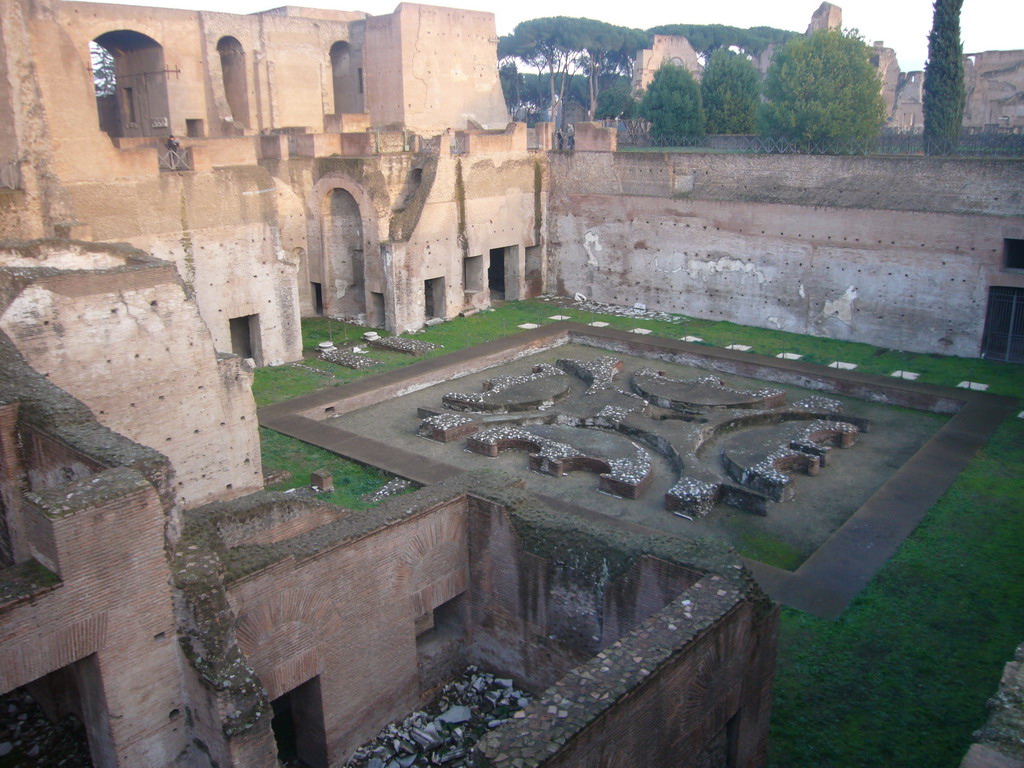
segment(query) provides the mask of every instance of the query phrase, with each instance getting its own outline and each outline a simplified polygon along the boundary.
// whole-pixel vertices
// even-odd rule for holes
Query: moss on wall
[[[455,197],[457,206],[458,224],[457,237],[464,259],[469,258],[469,246],[467,229],[466,210],[466,191],[463,176],[461,158],[456,163]]]

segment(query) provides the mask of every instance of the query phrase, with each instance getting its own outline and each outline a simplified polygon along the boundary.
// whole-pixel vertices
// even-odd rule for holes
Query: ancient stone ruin
[[[788,473],[798,471],[813,476],[828,464],[832,447],[849,448],[870,424],[863,418],[841,416],[842,402],[818,396],[787,406],[785,392],[779,389],[737,390],[713,375],[687,380],[672,379],[650,368],[637,369],[627,376],[628,388],[614,382],[624,371],[623,361],[610,356],[591,360],[559,359],[556,366],[543,364],[522,375],[505,375],[485,381],[481,393],[446,393],[441,405],[458,413],[419,411],[423,418],[417,434],[443,443],[465,440],[466,449],[492,458],[509,449],[529,452],[529,469],[557,477],[572,471],[597,472],[601,491],[634,500],[646,491],[651,481],[651,451],[669,458],[680,479],[664,492],[666,509],[687,516],[705,516],[718,501],[766,515],[769,502],[780,502],[792,496]],[[569,376],[585,381],[586,389],[574,394]]]
[[[618,153],[616,131],[597,122],[576,125],[577,152],[552,152],[555,125],[509,122],[498,75],[493,14],[405,3],[385,15],[290,6],[246,15],[49,0],[11,0],[0,5],[0,453],[0,692],[39,703],[46,718],[81,722],[93,764],[129,768],[272,768],[282,759],[322,768],[354,759],[407,762],[406,742],[460,705],[443,688],[472,666],[531,699],[472,744],[461,738],[430,752],[453,766],[729,765],[754,768],[765,762],[778,613],[744,562],[719,542],[659,535],[548,504],[524,487],[525,461],[512,474],[471,473],[424,460],[402,477],[428,487],[356,513],[298,495],[264,493],[259,424],[290,434],[302,428],[330,437],[338,454],[361,441],[382,465],[394,452],[389,445],[324,424],[340,401],[383,402],[419,384],[389,373],[372,386],[328,387],[288,411],[256,408],[251,386],[259,368],[304,364],[300,318],[336,316],[389,333],[308,352],[352,368],[381,346],[431,363],[437,351],[407,334],[506,302],[558,293],[598,302],[928,352],[1013,359],[1019,337],[1000,309],[1024,303],[1024,217],[1020,164],[958,158]],[[764,513],[788,494],[787,472],[839,471],[830,459],[868,427],[823,399],[786,404],[773,390],[737,391],[708,379],[683,380],[617,365],[614,347],[605,355],[493,379],[484,391],[451,390],[416,421],[423,437],[480,451],[525,450],[546,483],[576,469],[597,474],[601,490],[636,502],[653,495],[673,512],[698,517],[716,500]],[[976,55],[973,84],[983,104],[1010,104],[1012,56]],[[900,402],[952,414],[971,400],[902,386]],[[440,692],[451,706],[394,732],[389,754],[366,746],[387,726],[426,709]],[[656,488],[648,467],[666,459],[678,469],[673,485]],[[500,342],[478,350],[484,366],[507,362]],[[435,385],[466,371],[441,361]],[[836,379],[860,395],[878,383]]]

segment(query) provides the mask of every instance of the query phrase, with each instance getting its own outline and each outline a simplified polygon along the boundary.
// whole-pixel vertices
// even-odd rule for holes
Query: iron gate
[[[1024,288],[990,287],[985,327],[982,343],[982,357],[997,360],[1024,363]]]

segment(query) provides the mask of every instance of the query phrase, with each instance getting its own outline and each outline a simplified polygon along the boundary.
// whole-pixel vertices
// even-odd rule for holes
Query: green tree
[[[116,91],[115,61],[112,52],[94,42],[90,42],[90,54],[96,97],[102,97],[114,95]]]
[[[566,88],[573,74],[577,73],[582,66],[581,45],[578,27],[571,22],[575,20],[564,17],[550,17],[525,21],[516,26],[512,34],[499,39],[498,52],[499,58],[514,57],[531,67],[546,73],[548,78],[550,119],[555,120],[557,106],[563,102]]]
[[[961,129],[966,96],[965,92],[962,45],[960,37],[960,16],[963,0],[935,0],[934,7],[933,24],[929,37],[928,59],[925,66],[923,101],[925,150],[929,154],[949,154],[955,151]]]
[[[579,31],[575,36],[580,44],[584,69],[588,77],[589,95],[588,113],[595,118],[603,83],[614,84],[618,77],[625,76],[631,78],[634,59],[637,51],[649,44],[649,36],[641,31],[587,19],[574,19]]]
[[[760,75],[748,57],[720,47],[711,56],[704,70],[701,85],[701,95],[706,118],[706,131],[713,134],[735,134],[752,133],[756,131],[760,89]]]
[[[648,34],[675,35],[685,37],[704,60],[708,60],[717,49],[735,46],[745,53],[755,56],[761,53],[771,44],[781,45],[800,33],[763,26],[747,29],[717,24],[671,24],[658,26],[648,30]]]
[[[615,83],[615,84],[603,90],[598,97],[596,109],[594,115],[595,119],[616,118],[631,119],[636,117],[639,105],[632,93],[632,87],[628,81]]]
[[[869,60],[869,49],[855,31],[833,30],[817,30],[812,35],[792,39],[774,56],[763,85],[765,100],[760,115],[761,130],[765,135],[781,137],[800,142],[835,142],[872,139],[879,134],[885,118],[885,107],[881,94],[879,76]]]
[[[705,117],[702,105],[700,88],[690,72],[682,67],[666,64],[659,68],[644,94],[640,107],[640,114],[651,122],[651,134],[656,138],[668,138],[705,135]]]
[[[603,84],[614,83],[616,78],[623,75],[631,76],[634,53],[649,43],[649,35],[640,31],[585,18],[552,17],[529,20],[519,24],[511,35],[499,39],[499,57],[505,61],[513,58],[528,66],[546,73],[549,85],[549,105],[555,106],[569,100],[578,100],[593,116]],[[578,73],[585,74],[589,93],[582,99],[577,99],[573,76]]]

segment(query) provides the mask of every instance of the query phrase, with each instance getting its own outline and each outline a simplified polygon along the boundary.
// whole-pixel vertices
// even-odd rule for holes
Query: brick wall
[[[319,674],[329,761],[340,762],[390,720],[402,717],[420,703],[421,686],[417,660],[414,597],[424,598],[437,585],[433,600],[447,600],[446,584],[463,583],[467,559],[465,502],[458,499],[357,540],[326,547],[316,555],[300,562],[287,560],[230,586],[230,598],[238,616],[237,640],[273,700]]]
[[[657,557],[640,556],[617,579],[604,578],[575,562],[569,553],[555,561],[527,551],[508,514],[500,504],[465,494],[417,509],[363,534],[335,543],[307,544],[309,555],[290,555],[229,585],[229,599],[237,618],[237,641],[273,701],[315,679],[323,718],[328,762],[343,760],[387,723],[421,704],[423,696],[468,662],[516,679],[516,684],[538,693],[564,680],[578,665],[590,663],[600,648],[632,643],[638,633],[681,593],[694,598],[678,609],[680,622],[714,629],[720,617],[732,611],[723,637],[714,648],[728,670],[714,696],[730,691],[731,718],[744,696],[757,697],[737,686],[745,673],[758,682],[772,671],[772,653],[746,644],[772,643],[773,619],[747,611],[734,587],[715,596],[710,587],[727,583]],[[721,724],[702,711],[679,720],[699,743]],[[662,628],[661,646],[685,645],[701,631],[680,634]],[[448,622],[454,614],[460,618],[434,641],[429,630],[436,620]],[[264,722],[242,739],[254,744],[268,737]],[[657,711],[661,696],[675,697],[659,684],[649,706]],[[692,603],[700,604],[700,621],[682,617]],[[684,668],[668,684],[676,687],[691,672]],[[749,728],[763,730],[767,720],[755,718]],[[280,517],[280,524],[291,528],[294,521]],[[767,653],[765,664],[758,662],[757,653]],[[231,559],[245,558],[241,549]]]
[[[96,719],[87,722],[94,756],[103,765],[138,766],[172,766],[187,745],[177,645],[167,566],[163,550],[164,511],[155,489],[136,471],[118,468],[25,496],[25,515],[33,519],[28,532],[38,542],[61,579],[59,586],[29,601],[0,606],[0,691],[5,692],[90,658],[84,677],[89,687],[81,692],[81,708]]]

